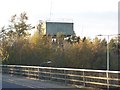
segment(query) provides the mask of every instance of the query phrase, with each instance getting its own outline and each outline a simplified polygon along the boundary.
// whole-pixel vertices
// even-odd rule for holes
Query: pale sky
[[[1,10],[0,19],[0,27],[5,26],[3,25],[8,25],[8,21],[9,21],[11,16],[15,14],[17,14],[19,15],[20,13],[25,11],[29,17],[29,22],[35,25],[37,24],[39,20],[47,20],[49,19],[54,20],[58,19],[61,20],[65,19],[64,20],[72,21],[74,24],[74,30],[76,34],[80,36],[95,37],[95,35],[102,34],[117,34],[118,32],[118,4],[119,0],[0,0],[0,12]],[[50,15],[50,10],[51,12],[51,18]],[[52,5],[51,3],[52,1]]]

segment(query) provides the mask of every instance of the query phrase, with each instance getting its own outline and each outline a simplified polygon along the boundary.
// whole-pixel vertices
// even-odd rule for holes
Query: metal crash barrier
[[[83,69],[79,69],[63,68],[59,68],[47,67],[31,66],[12,65],[1,65],[2,69],[2,72],[7,74],[18,75],[24,76],[28,78],[47,80],[49,80],[59,82],[66,84],[69,84],[77,86],[77,87],[82,86],[86,87],[103,88],[120,88],[120,78],[119,80],[120,75],[120,71],[114,71],[98,70]],[[109,75],[107,79],[107,74]]]

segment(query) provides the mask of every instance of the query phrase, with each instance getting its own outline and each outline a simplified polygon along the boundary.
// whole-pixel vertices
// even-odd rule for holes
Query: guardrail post
[[[83,85],[85,88],[85,71],[83,69]]]
[[[49,80],[52,80],[52,71],[50,67],[50,76]]]
[[[66,78],[67,72],[66,74],[66,70],[64,70],[64,76],[65,84],[67,84]]]
[[[14,67],[10,66],[10,75],[13,76],[12,74],[13,72],[13,68]]]
[[[30,74],[29,76],[30,73],[29,70],[30,70],[28,67],[28,78],[30,78]]]
[[[108,69],[106,73],[107,81],[107,90],[109,90],[109,74]]]
[[[40,79],[39,76],[40,76],[39,73],[40,75],[39,71],[39,67],[37,71],[38,71],[38,80]]]

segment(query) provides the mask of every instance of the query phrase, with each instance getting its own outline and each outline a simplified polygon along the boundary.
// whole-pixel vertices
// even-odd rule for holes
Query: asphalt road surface
[[[0,81],[2,81],[2,86],[2,90],[100,90],[98,89],[86,88],[80,87],[82,88],[77,88],[73,86],[69,85],[68,86],[66,85],[55,82],[48,81],[38,80],[29,79],[25,77],[17,76],[12,75],[11,77],[11,75],[3,74],[2,76],[2,80],[1,79]]]
[[[60,88],[62,89],[58,88],[30,88],[26,86],[19,85],[14,83],[3,81],[2,84],[2,90],[81,90],[79,89],[73,88],[75,89],[71,88]]]
[[[70,90],[70,89],[72,86],[61,85],[61,84],[51,82],[47,81],[33,80],[25,78],[26,77],[12,76],[3,74],[2,77],[2,90]]]
[[[2,88],[29,88],[27,87],[13,83],[8,82],[4,81],[2,83]]]
[[[43,88],[45,89],[41,88],[30,88],[26,86],[19,85],[14,83],[3,81],[2,82],[2,90],[56,90],[56,88]]]

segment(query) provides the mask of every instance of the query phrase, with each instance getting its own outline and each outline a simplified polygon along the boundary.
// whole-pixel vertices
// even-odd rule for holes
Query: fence
[[[80,86],[90,87],[101,88],[120,88],[120,78],[119,80],[120,75],[120,71],[114,71],[98,70],[81,69],[62,68],[45,67],[33,66],[28,66],[12,65],[3,65],[1,66],[2,68],[2,72],[5,73],[19,75],[25,76],[29,78],[39,79],[50,80],[60,82],[62,83],[75,85],[79,87]],[[109,75],[107,79],[107,74]]]

